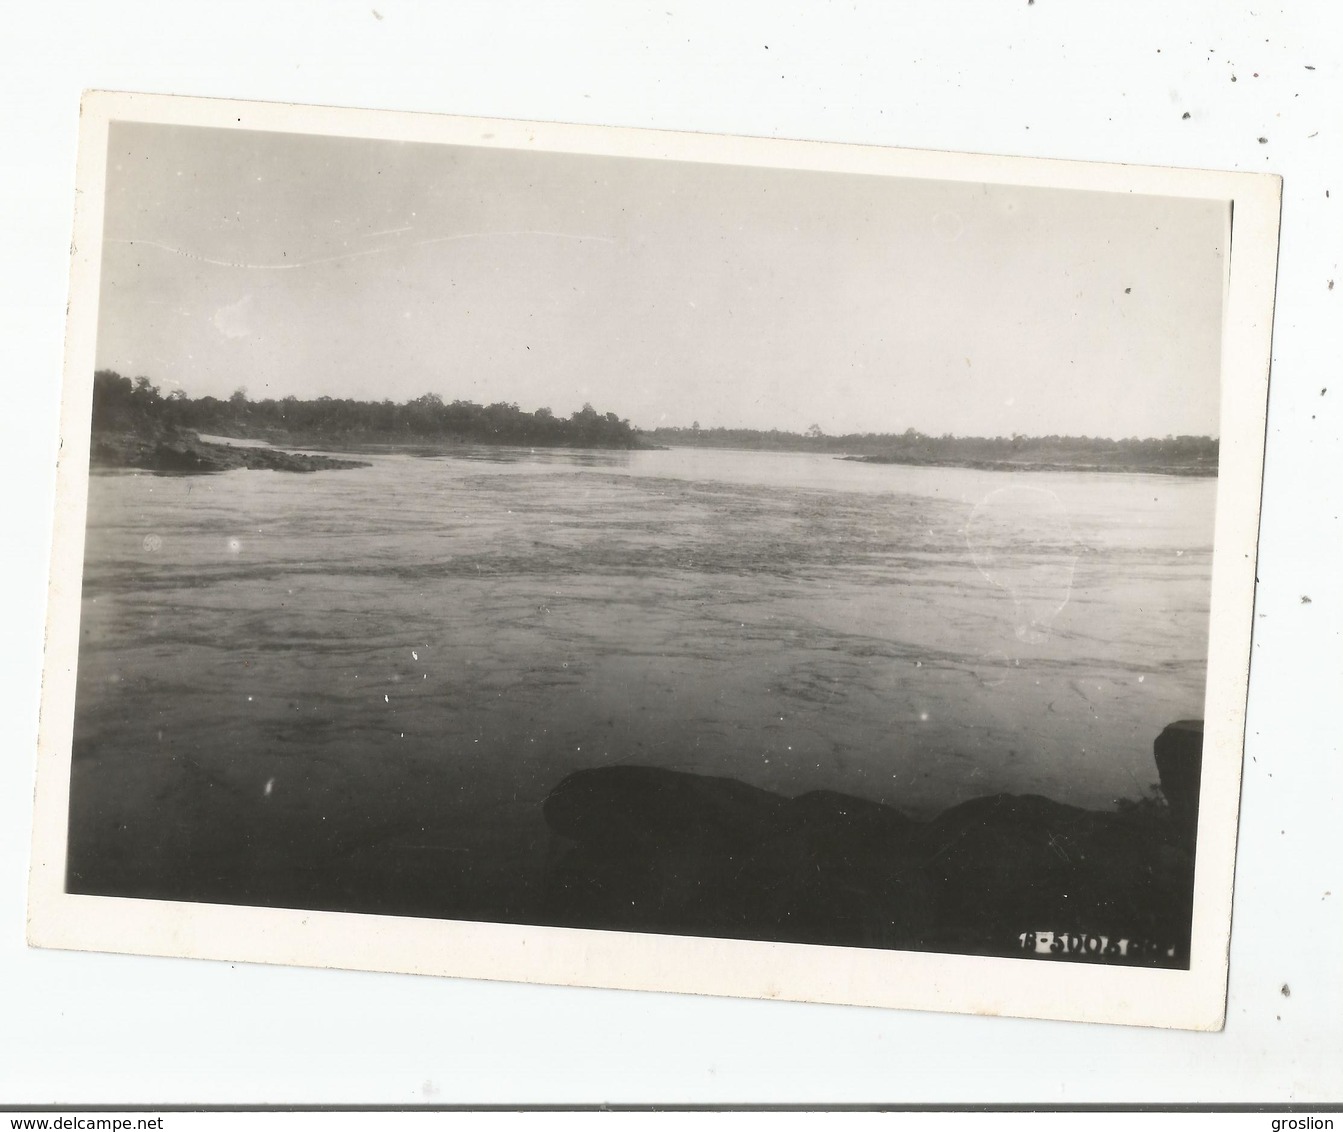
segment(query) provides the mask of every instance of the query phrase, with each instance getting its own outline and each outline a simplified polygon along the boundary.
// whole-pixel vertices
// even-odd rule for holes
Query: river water
[[[524,920],[549,848],[540,802],[573,769],[629,763],[729,776],[790,796],[820,787],[865,796],[921,817],[985,793],[1034,793],[1096,809],[1142,795],[1156,779],[1151,742],[1169,721],[1202,716],[1215,481],[1172,477],[868,465],[817,455],[685,449],[626,453],[467,448],[448,456],[369,455],[370,468],[300,475],[246,470],[206,476],[95,473],[90,488],[72,792],[71,887],[85,892]]]

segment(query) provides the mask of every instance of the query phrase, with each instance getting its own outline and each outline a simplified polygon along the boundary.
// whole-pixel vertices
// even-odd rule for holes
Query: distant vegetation
[[[567,418],[555,416],[547,407],[528,413],[515,404],[497,403],[486,406],[458,399],[449,403],[433,392],[406,403],[362,401],[324,397],[251,400],[241,388],[225,401],[209,396],[194,399],[177,390],[165,395],[145,377],[128,378],[111,371],[98,371],[94,378],[92,427],[95,439],[119,435],[151,440],[195,432],[310,447],[354,447],[385,444],[426,445],[465,443],[624,449],[642,446],[636,429],[610,412],[601,415],[588,404]]]
[[[1189,435],[1122,439],[1062,436],[957,437],[947,434],[935,438],[912,429],[900,434],[853,434],[827,437],[814,425],[805,433],[716,428],[661,428],[641,433],[646,440],[660,445],[829,453],[867,462],[918,465],[948,465],[1010,470],[1058,469],[1216,476],[1219,446],[1216,438]]]
[[[405,403],[330,398],[251,400],[241,388],[225,401],[211,396],[192,399],[178,390],[165,395],[145,377],[127,378],[109,370],[95,373],[92,418],[95,463],[148,468],[189,450],[189,461],[207,456],[195,433],[268,441],[280,446],[353,450],[387,445],[428,448],[465,443],[552,447],[623,449],[678,446],[823,453],[873,463],[964,466],[991,469],[1064,469],[1213,476],[1217,474],[1218,440],[1204,436],[1112,439],[1086,436],[933,437],[911,429],[899,434],[868,433],[827,436],[815,424],[804,433],[720,428],[664,428],[642,431],[609,412],[602,414],[589,405],[565,418],[544,407],[528,413],[515,404],[499,402],[486,406],[429,393]],[[261,467],[262,456],[246,459]]]

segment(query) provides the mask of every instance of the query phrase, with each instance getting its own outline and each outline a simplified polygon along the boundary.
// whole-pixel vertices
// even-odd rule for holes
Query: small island
[[[294,448],[343,452],[406,451],[425,453],[471,444],[620,449],[650,447],[628,421],[586,406],[564,419],[543,408],[527,413],[514,404],[481,405],[460,400],[449,403],[433,392],[404,403],[362,401],[324,397],[251,400],[241,388],[225,401],[211,396],[192,398],[176,389],[165,396],[147,377],[129,378],[105,369],[94,374],[90,462],[94,468],[147,470],[167,474],[200,474],[243,468],[306,472],[366,467],[368,462],[285,450]],[[226,437],[263,442],[258,447],[213,443],[202,436]]]

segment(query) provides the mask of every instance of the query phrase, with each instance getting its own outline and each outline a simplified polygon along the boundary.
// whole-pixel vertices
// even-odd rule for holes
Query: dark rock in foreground
[[[575,926],[881,948],[1187,966],[1195,845],[1185,812],[1150,799],[1109,812],[1087,811],[1036,796],[995,795],[962,803],[925,824],[889,806],[825,790],[790,799],[736,781],[648,767],[622,766],[579,771],[563,780],[550,795],[543,812],[557,844],[545,886],[544,921]]]
[[[96,468],[138,469],[163,474],[205,474],[244,468],[295,472],[299,473],[367,467],[367,462],[291,452],[270,448],[230,446],[208,443],[189,433],[167,433],[150,438],[126,434],[94,436],[91,447],[91,465]]]
[[[1186,720],[1167,725],[1154,744],[1155,757],[1163,793],[1168,801],[1174,820],[1185,827],[1191,836],[1197,824],[1202,763],[1203,724],[1201,720]]]

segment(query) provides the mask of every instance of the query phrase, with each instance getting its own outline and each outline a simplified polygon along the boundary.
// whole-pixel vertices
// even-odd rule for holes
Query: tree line
[[[1215,437],[1187,435],[1121,439],[1062,435],[974,437],[932,436],[911,428],[900,434],[867,432],[828,436],[815,424],[804,432],[734,428],[666,427],[641,431],[609,411],[603,414],[588,405],[564,418],[545,408],[525,412],[515,403],[479,404],[428,393],[403,403],[319,397],[251,400],[241,387],[225,400],[209,396],[191,398],[178,389],[165,395],[147,377],[128,378],[108,369],[95,373],[93,396],[94,435],[121,434],[156,440],[182,430],[309,445],[479,443],[527,446],[633,449],[660,445],[826,453],[874,462],[1001,467],[1069,467],[1216,475],[1219,445]]]
[[[448,402],[433,392],[403,403],[318,397],[251,400],[241,388],[225,400],[209,396],[191,398],[178,389],[165,395],[145,377],[129,378],[105,369],[94,374],[92,426],[95,433],[129,433],[151,438],[180,430],[283,442],[365,443],[480,443],[563,447],[632,448],[640,446],[637,430],[613,413],[599,413],[588,403],[565,419],[544,407],[528,413],[512,402],[483,405],[461,399]]]

